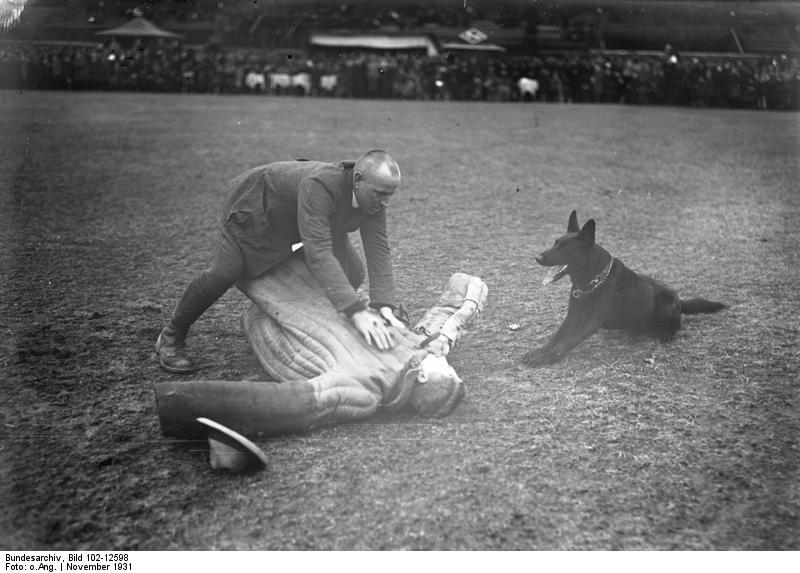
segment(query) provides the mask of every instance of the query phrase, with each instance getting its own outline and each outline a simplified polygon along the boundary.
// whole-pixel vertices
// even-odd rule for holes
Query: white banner
[[[310,41],[312,45],[327,47],[348,47],[384,50],[425,49],[429,56],[437,55],[438,51],[430,38],[426,36],[400,36],[366,35],[342,36],[326,34],[312,34]]]

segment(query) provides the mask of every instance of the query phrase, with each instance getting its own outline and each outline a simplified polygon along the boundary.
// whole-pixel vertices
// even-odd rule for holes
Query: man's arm
[[[394,283],[393,273],[386,221],[386,208],[366,218],[360,225],[360,232],[365,253],[370,287],[370,305],[376,308],[388,306],[396,309],[397,305]]]
[[[416,332],[427,335],[433,339],[426,346],[429,351],[437,355],[447,355],[477,314],[482,311],[488,295],[488,289],[480,278],[462,273],[455,273],[450,279],[446,288],[437,305],[427,313],[415,327]]]
[[[367,305],[350,284],[339,262],[334,255],[330,221],[335,208],[334,200],[325,188],[318,182],[310,179],[302,182],[298,195],[298,227],[304,245],[306,261],[308,267],[337,311],[345,313],[352,321],[357,330],[363,335],[367,342],[382,350],[392,348],[394,343],[383,321],[375,314],[367,310]]]
[[[351,286],[339,262],[334,255],[333,240],[330,223],[336,207],[333,197],[321,183],[312,179],[306,179],[301,184],[298,194],[298,227],[304,247],[306,263],[312,273],[335,308],[351,317],[357,311],[366,310],[366,303]]]

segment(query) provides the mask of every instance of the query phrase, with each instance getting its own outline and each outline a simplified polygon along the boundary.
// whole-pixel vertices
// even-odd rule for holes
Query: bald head
[[[353,170],[353,178],[354,200],[359,207],[369,213],[376,213],[387,205],[389,197],[395,193],[401,183],[401,174],[396,161],[386,152],[382,150],[373,150],[364,154],[357,160]]]
[[[356,162],[354,169],[354,173],[360,173],[362,178],[370,184],[378,184],[395,188],[399,187],[401,180],[401,176],[398,164],[391,155],[382,150],[372,150],[362,155]]]

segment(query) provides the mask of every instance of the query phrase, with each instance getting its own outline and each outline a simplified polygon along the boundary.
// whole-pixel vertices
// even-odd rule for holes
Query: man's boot
[[[186,333],[181,333],[170,323],[161,332],[155,344],[155,349],[159,357],[161,368],[170,373],[187,374],[195,372],[197,368],[193,361],[185,354],[185,345]]]

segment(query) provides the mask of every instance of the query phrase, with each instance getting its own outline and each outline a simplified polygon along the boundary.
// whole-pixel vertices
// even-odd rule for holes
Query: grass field
[[[0,441],[0,547],[10,549],[516,549],[799,550],[800,544],[800,418],[798,341],[800,212],[800,114],[617,106],[358,101],[165,95],[0,92],[0,242],[0,375],[2,382]],[[476,273],[490,286],[490,303],[479,324],[450,356],[467,385],[467,397],[450,417],[434,421],[395,415],[259,443],[272,461],[267,472],[229,476],[212,473],[204,444],[162,438],[154,404],[154,383],[171,377],[158,369],[151,346],[187,282],[204,267],[225,181],[254,164],[295,157],[343,160],[375,146],[394,153],[404,173],[403,188],[390,205],[390,229],[399,294],[415,319],[432,305],[452,272]],[[555,366],[532,370],[517,362],[522,353],[544,342],[566,313],[567,281],[546,288],[533,257],[564,231],[570,210],[597,221],[597,241],[630,267],[664,280],[685,296],[701,295],[728,303],[729,311],[689,318],[670,345],[608,332],[596,335]],[[247,300],[231,291],[194,326],[188,347],[203,365],[198,379],[256,379],[263,377],[238,324]]]

